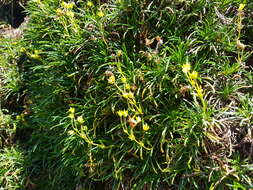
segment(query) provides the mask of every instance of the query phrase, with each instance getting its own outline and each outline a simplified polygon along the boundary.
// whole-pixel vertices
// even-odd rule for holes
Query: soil
[[[23,22],[26,15],[24,7],[24,5],[19,2],[20,1],[14,0],[10,2],[12,3],[4,3],[0,1],[0,22],[3,22],[8,24],[11,25],[12,28],[18,28]]]
[[[0,25],[0,36],[4,37],[5,38],[19,38],[22,36],[23,30],[27,23],[28,19],[26,16],[23,5],[17,1],[14,1],[14,0],[10,3],[6,4],[2,3],[2,5],[0,2],[0,23],[3,23],[1,24]]]

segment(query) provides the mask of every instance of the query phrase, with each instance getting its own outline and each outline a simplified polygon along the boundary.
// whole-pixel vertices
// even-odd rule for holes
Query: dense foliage
[[[19,77],[14,78],[14,87],[8,88],[13,97],[23,97],[15,103],[22,104],[22,108],[12,109],[12,116],[16,118],[11,126],[18,126],[15,138],[25,151],[15,165],[23,162],[22,175],[26,176],[24,185],[38,189],[216,189],[253,189],[253,167],[252,163],[253,149],[252,133],[253,93],[252,61],[251,52],[252,13],[253,3],[236,0],[162,1],[115,0],[107,1],[81,1],[70,2],[51,0],[34,0],[27,3],[29,22],[23,38],[18,42],[16,55],[19,55],[18,65]],[[12,84],[10,77],[4,86]]]

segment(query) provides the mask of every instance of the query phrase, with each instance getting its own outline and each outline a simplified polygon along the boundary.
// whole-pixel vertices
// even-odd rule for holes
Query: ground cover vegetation
[[[0,189],[19,189],[23,187],[24,182],[24,178],[23,174],[25,170],[25,164],[24,155],[23,151],[19,145],[17,137],[17,123],[15,117],[18,113],[22,111],[22,100],[21,85],[21,76],[18,69],[17,64],[20,55],[21,44],[13,40],[5,39],[1,38],[0,41],[0,107]]]
[[[252,38],[252,14],[253,2],[236,0],[198,0],[143,1],[133,0],[84,1],[33,0],[26,2],[26,12],[29,20],[22,39],[1,39],[0,77],[1,81],[0,96],[1,100],[0,145],[0,186],[5,189],[91,189],[156,189],[160,190],[173,189],[253,189],[253,117]]]

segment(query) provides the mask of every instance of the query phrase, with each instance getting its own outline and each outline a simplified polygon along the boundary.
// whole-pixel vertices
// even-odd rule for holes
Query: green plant
[[[0,151],[0,187],[9,190],[13,190],[20,189],[24,188],[24,176],[23,178],[24,170],[24,156],[22,152],[19,148],[15,147],[10,147],[12,148],[4,148],[4,149]]]
[[[1,148],[5,146],[9,145],[13,143],[14,136],[16,131],[16,126],[14,122],[12,121],[11,116],[3,113],[3,111],[7,111],[1,109],[0,112],[0,146]]]
[[[114,0],[105,2],[97,1],[83,1],[71,2],[48,0],[29,1],[27,10],[30,20],[22,42],[27,45],[23,51],[25,58],[21,65],[23,69],[22,82],[26,85],[27,95],[25,112],[18,115],[19,124],[29,131],[29,137],[24,143],[30,163],[28,169],[30,173],[29,178],[37,184],[38,188],[59,189],[67,189],[83,187],[96,188],[101,181],[108,189],[164,189],[168,188],[183,189],[215,189],[252,188],[252,155],[248,148],[252,146],[252,106],[251,102],[252,90],[251,67],[247,68],[244,64],[250,56],[250,52],[241,44],[247,31],[252,27],[247,25],[249,18],[243,16],[253,5],[250,1],[242,8],[239,1],[162,1]]]
[[[21,53],[21,50],[22,46],[20,42],[16,40],[15,40],[0,38],[1,47],[0,52],[0,68],[1,72],[0,77],[0,96],[1,104],[4,104],[10,96],[17,94],[18,94],[19,90],[21,87],[21,80],[19,72],[18,64],[18,60]]]

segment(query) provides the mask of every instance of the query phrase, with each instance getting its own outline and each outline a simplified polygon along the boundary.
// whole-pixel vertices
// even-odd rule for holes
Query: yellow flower
[[[127,117],[128,115],[128,111],[127,110],[123,110],[122,115],[123,113],[123,117]]]
[[[87,131],[88,129],[88,127],[86,126],[81,126],[81,128],[83,131]]]
[[[40,54],[42,52],[40,50],[36,50],[35,49],[34,54]]]
[[[128,115],[128,111],[126,110],[120,110],[116,113],[121,117],[127,117]]]
[[[126,93],[128,92],[124,92],[122,96],[123,97],[127,99],[129,98],[130,99],[134,98],[134,94],[132,92]]]
[[[121,82],[125,84],[127,81],[128,80],[124,77],[122,77],[121,80]]]
[[[102,11],[98,11],[100,12],[97,12],[97,16],[102,17],[104,17],[104,13]]]
[[[187,63],[182,66],[182,70],[184,73],[188,73],[190,71],[191,67],[192,66],[188,63]]]
[[[130,88],[132,87],[128,84],[125,84],[125,88],[128,90],[132,89]]]
[[[73,114],[75,113],[75,109],[76,108],[72,107],[67,111]]]
[[[36,54],[31,54],[30,57],[34,59],[40,59],[40,55]]]
[[[122,54],[122,51],[120,50],[117,51],[117,55],[119,58]]]
[[[134,99],[134,94],[131,92],[128,93],[128,98],[132,99],[133,97]]]
[[[198,96],[201,97],[203,97],[203,90],[200,86],[196,91]]]
[[[74,7],[74,3],[73,2],[67,3],[63,1],[61,4],[62,7],[68,9],[72,9]]]
[[[122,96],[127,99],[128,97],[128,93],[126,92],[124,92]]]
[[[188,81],[190,82],[191,86],[193,86],[193,88],[196,84],[196,82],[197,81],[193,80]]]
[[[238,49],[243,50],[245,49],[246,45],[242,43],[239,39],[237,39],[237,43],[236,44]]]
[[[39,0],[33,0],[33,2],[38,3],[38,4],[42,2]]]
[[[150,128],[148,124],[146,122],[143,126],[143,130],[146,131],[148,131]]]
[[[61,4],[61,5],[64,9],[67,3],[63,1]]]
[[[240,4],[238,10],[240,12],[242,12],[246,5],[247,4]]]
[[[191,75],[189,75],[191,79],[197,79],[198,77],[198,72],[194,71],[191,73],[189,74]]]
[[[123,111],[121,110],[120,109],[117,113],[119,117],[122,117],[123,115]]]
[[[17,115],[16,118],[17,120],[21,120],[21,116],[19,115]]]
[[[67,11],[66,14],[67,16],[73,18],[74,16],[74,12],[70,11]]]
[[[80,133],[80,137],[84,139],[86,139],[87,138],[85,134],[84,133]]]
[[[77,118],[77,122],[81,124],[83,124],[85,122],[82,116],[78,116]]]
[[[25,51],[26,53],[26,48],[23,48],[23,46],[20,50],[20,52],[24,53]]]
[[[108,80],[109,85],[110,84],[114,84],[115,82],[115,76],[113,75],[109,77]]]
[[[62,9],[58,8],[56,9],[56,13],[58,16],[62,16],[64,13]]]
[[[74,117],[74,113],[69,113],[68,117],[72,119],[74,119],[75,115]]]
[[[88,1],[87,4],[88,7],[92,7],[94,5],[92,1]]]
[[[73,8],[75,4],[73,3],[75,2],[70,2],[72,3],[68,3],[66,7],[66,8],[71,9]]]
[[[68,132],[69,135],[74,135],[75,133],[75,131],[71,130],[69,131]]]

